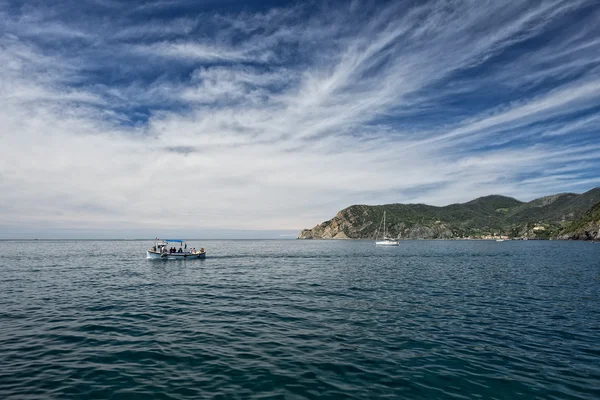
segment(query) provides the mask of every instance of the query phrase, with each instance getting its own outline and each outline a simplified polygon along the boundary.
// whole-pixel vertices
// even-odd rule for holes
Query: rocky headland
[[[331,219],[299,233],[298,239],[375,239],[385,210],[387,215],[386,226],[389,236],[400,239],[485,239],[504,238],[527,239],[598,239],[598,229],[600,209],[600,187],[582,194],[564,193],[544,197],[528,202],[522,202],[514,198],[497,195],[485,196],[468,202],[439,207],[422,204],[354,205],[341,210]]]

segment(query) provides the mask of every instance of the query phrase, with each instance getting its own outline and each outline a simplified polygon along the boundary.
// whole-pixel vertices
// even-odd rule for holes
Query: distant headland
[[[523,202],[511,197],[496,195],[481,197],[468,202],[440,207],[422,204],[355,205],[343,209],[331,219],[299,233],[298,239],[374,239],[384,211],[387,213],[386,225],[389,236],[400,239],[547,239],[600,240],[600,186],[582,194],[564,193],[539,198],[529,202]]]

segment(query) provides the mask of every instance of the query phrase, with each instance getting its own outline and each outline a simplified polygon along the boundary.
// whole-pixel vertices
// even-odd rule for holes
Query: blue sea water
[[[376,248],[371,241],[190,241],[191,246],[207,248],[206,260],[169,261],[144,259],[149,241],[0,241],[0,399],[151,399],[396,399],[474,398],[495,399],[600,399],[600,244],[550,241],[504,242],[464,241],[407,241],[394,248]]]

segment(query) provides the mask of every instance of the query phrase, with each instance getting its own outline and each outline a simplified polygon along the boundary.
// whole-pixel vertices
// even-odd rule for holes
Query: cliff
[[[354,205],[340,211],[331,219],[299,233],[298,239],[374,239],[383,216],[383,211],[386,210],[386,228],[390,236],[402,239],[426,239],[477,238],[498,235],[536,239],[546,239],[557,236],[567,225],[581,217],[594,204],[600,202],[600,188],[596,188],[582,194],[563,193],[541,198],[528,202],[522,202],[514,198],[497,195],[486,196],[468,202],[439,207],[422,204],[393,204],[372,206],[366,205]]]
[[[581,240],[600,240],[600,202],[595,205],[579,219],[567,225],[562,231],[559,236],[560,239]]]

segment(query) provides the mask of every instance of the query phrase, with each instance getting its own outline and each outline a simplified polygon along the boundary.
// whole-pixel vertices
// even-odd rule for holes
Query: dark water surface
[[[299,399],[454,398],[515,399],[519,398],[600,399],[600,244],[568,242],[515,242],[409,241],[396,248],[375,248],[372,242],[352,241],[189,241],[194,246],[207,248],[208,259],[181,261],[145,260],[144,251],[152,242],[118,241],[0,242],[0,399],[132,398]]]

